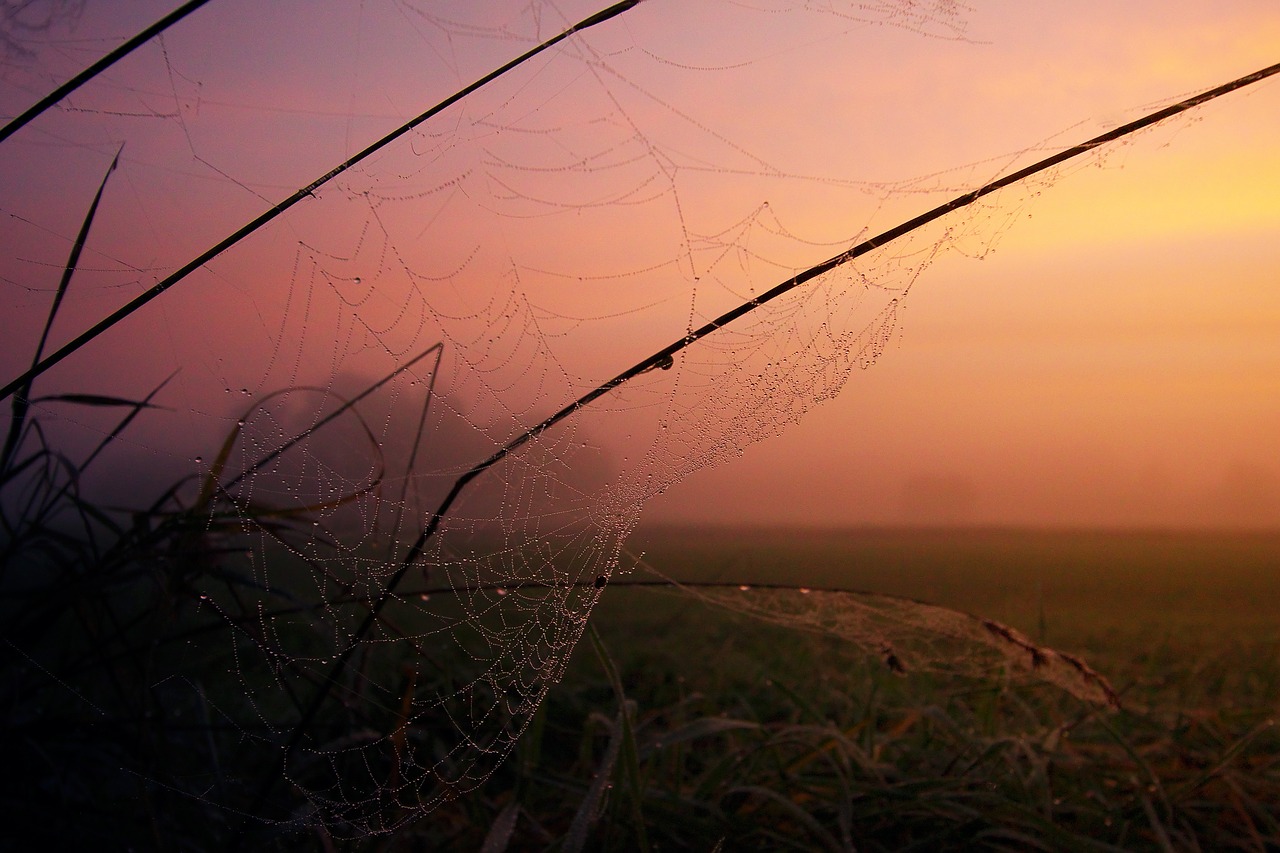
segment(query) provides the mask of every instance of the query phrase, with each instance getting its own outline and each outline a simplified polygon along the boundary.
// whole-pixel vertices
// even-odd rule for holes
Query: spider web
[[[318,823],[345,837],[388,832],[477,787],[508,753],[564,669],[648,499],[786,429],[894,346],[905,301],[918,278],[944,253],[982,256],[1066,168],[1002,191],[773,300],[578,408],[574,403],[635,361],[867,235],[870,226],[984,182],[1062,144],[1059,138],[955,170],[880,183],[769,159],[684,104],[679,87],[719,86],[733,70],[835,39],[964,37],[964,6],[937,4],[725,3],[715,9],[752,33],[775,21],[769,46],[748,42],[706,62],[629,24],[578,35],[323,187],[277,223],[252,235],[35,384],[24,450],[35,462],[7,482],[5,575],[10,727],[21,731],[45,715],[96,737],[47,740],[40,760],[80,772],[78,796],[96,802],[122,786],[142,785],[175,823],[215,807],[227,836]],[[409,113],[472,80],[582,16],[542,1],[442,13],[427,3],[391,2],[341,16],[354,55],[307,66],[317,79],[306,89],[246,95],[245,72],[206,55],[195,30],[168,33],[120,69],[95,81],[4,152],[8,180],[33,192],[4,202],[6,251],[0,278],[11,315],[5,365],[24,370],[91,189],[122,140],[122,163],[56,322],[59,331],[86,327]],[[761,614],[799,626],[821,622],[879,654],[891,629],[828,595],[818,611],[792,612],[793,598],[759,604]],[[19,94],[101,48],[93,41],[49,42],[33,64],[5,68]],[[288,20],[239,21],[233,5],[208,13],[233,31],[255,63],[288,65],[259,40]],[[805,205],[835,202],[853,212],[842,227],[803,222]],[[893,616],[909,628],[950,622],[931,609],[900,607]],[[425,60],[403,88],[386,82],[408,54]],[[66,168],[19,176],[53,149]]]

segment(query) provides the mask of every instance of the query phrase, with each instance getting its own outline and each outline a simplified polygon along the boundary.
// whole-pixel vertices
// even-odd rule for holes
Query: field
[[[666,531],[638,535],[631,547],[662,572],[679,580],[722,580],[745,584],[773,582],[870,591],[918,598],[1006,622],[1049,644],[1104,653],[1112,635],[1120,642],[1164,643],[1173,639],[1257,638],[1261,632],[1278,630],[1272,598],[1280,589],[1280,533],[1231,534],[1152,532],[952,531],[945,530],[751,531],[729,529]]]
[[[848,587],[916,597],[994,618],[1061,650],[1080,654],[1112,681],[1124,705],[1118,712],[1092,706],[1047,686],[998,672],[898,677],[874,654],[834,639],[735,616],[681,594],[649,589],[612,588],[590,619],[621,682],[613,686],[592,642],[581,643],[570,671],[509,763],[465,806],[430,819],[400,841],[467,850],[499,840],[512,819],[509,849],[1029,849],[1274,850],[1280,843],[1280,733],[1272,726],[1280,707],[1280,632],[1273,613],[1280,586],[1280,536],[1243,534],[689,530],[642,533],[635,539],[645,561],[680,579]],[[625,694],[630,732],[624,730],[619,701]]]
[[[101,566],[102,581],[77,580],[78,562],[50,587],[5,588],[5,619],[21,642],[6,641],[5,821],[0,849],[56,841],[111,849],[416,850],[1277,850],[1280,840],[1280,633],[1273,611],[1280,589],[1280,534],[1137,533],[903,530],[643,530],[630,539],[619,571],[561,591],[567,596],[601,595],[558,683],[542,686],[524,674],[573,616],[573,600],[546,586],[399,589],[366,649],[334,657],[372,598],[307,586],[356,560],[350,554],[320,575],[277,548],[264,550],[275,588],[256,586],[258,574],[189,532],[181,514],[168,532]],[[488,626],[514,625],[522,648],[494,659]],[[292,731],[307,739],[296,752],[281,746]],[[407,655],[376,659],[383,647]]]

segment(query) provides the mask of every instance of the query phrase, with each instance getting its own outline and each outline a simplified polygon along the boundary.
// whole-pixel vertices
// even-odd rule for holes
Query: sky
[[[158,399],[166,408],[126,438],[115,470],[197,468],[248,410],[268,438],[318,417],[320,403],[248,407],[280,387],[356,388],[443,340],[433,427],[443,437],[460,422],[498,444],[721,312],[865,238],[1035,159],[1280,59],[1280,12],[1272,2],[882,4],[647,0],[623,15],[580,34],[422,125],[220,257],[41,378],[36,394],[71,390],[139,396],[177,371]],[[562,466],[632,480],[647,523],[1256,528],[1280,526],[1280,166],[1280,84],[1264,81],[1054,174],[1002,193],[689,347],[670,371],[651,371],[548,438]],[[233,230],[391,129],[598,6],[585,2],[270,4],[216,0],[0,146],[0,294],[6,314],[0,357],[6,380],[27,366],[69,246],[112,156],[124,145],[53,338],[65,341]],[[11,115],[176,4],[89,0],[3,56],[0,113]],[[104,434],[101,414],[38,406],[74,445]],[[441,438],[432,473],[466,470],[480,445]],[[404,420],[430,375],[417,369],[379,417]]]

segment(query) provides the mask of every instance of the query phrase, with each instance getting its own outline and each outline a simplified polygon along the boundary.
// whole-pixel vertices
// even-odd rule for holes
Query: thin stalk
[[[108,180],[117,167],[123,143],[105,173],[72,247],[66,263],[39,341],[32,360],[33,368],[39,364],[52,327],[76,269]],[[12,406],[12,419],[3,449],[0,453],[0,472],[7,471],[16,452],[30,404],[29,398],[34,378],[34,374],[23,382],[14,395]]]
[[[66,82],[0,129],[0,144],[31,121],[65,98],[81,86],[132,52],[140,46],[207,3],[210,0],[192,0],[157,21],[134,36]]]
[[[437,342],[410,360],[366,388],[352,399],[345,401],[330,414],[322,418],[307,430],[296,435],[260,458],[248,468],[223,485],[210,483],[205,485],[206,490],[211,492],[214,486],[224,493],[229,493],[230,489],[312,435],[321,428],[334,421],[396,377],[410,369],[432,353],[436,353],[436,365],[432,369],[432,384],[443,352],[443,342]],[[203,504],[208,498],[209,494],[202,494],[198,502]]]
[[[614,690],[619,706],[617,725],[621,727],[621,741],[620,756],[622,764],[621,773],[629,788],[636,847],[643,853],[647,853],[651,850],[647,837],[642,807],[644,788],[639,768],[639,758],[635,735],[635,703],[627,699],[618,669],[594,625],[588,624],[588,633],[591,643]]]
[[[435,386],[439,373],[441,360],[443,356],[443,345],[441,341],[436,357],[427,386],[424,401],[420,411],[417,427],[402,481],[399,500],[397,504],[391,531],[388,558],[394,560],[394,554],[403,526],[403,518],[412,475],[416,469],[417,457],[421,446],[427,419],[435,391]]]
[[[314,191],[458,101],[575,33],[604,22],[636,6],[642,0],[624,0],[589,17],[540,44],[450,96],[314,180],[206,250],[62,347],[58,350],[0,389],[0,400],[7,396],[131,315],[205,264],[279,216],[304,199],[312,196]]]

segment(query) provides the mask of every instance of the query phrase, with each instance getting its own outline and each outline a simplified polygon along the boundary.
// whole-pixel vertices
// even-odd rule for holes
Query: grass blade
[[[627,700],[618,670],[594,626],[588,624],[588,634],[592,645],[613,688],[619,704],[619,715],[617,724],[621,729],[621,742],[620,747],[623,773],[627,781],[632,805],[632,816],[635,823],[635,838],[637,846],[641,851],[649,851],[649,846],[642,811],[643,787],[639,770],[638,752],[632,717],[634,703]]]
[[[410,486],[425,432],[427,418],[435,392],[435,385],[444,351],[442,342],[435,346],[436,354],[435,362],[432,367],[411,448],[402,477],[400,494],[390,532],[388,560],[394,560],[394,552],[403,528],[403,519]]]
[[[150,402],[177,374],[176,370],[154,388],[149,394],[140,401],[128,403],[131,410],[86,458],[81,467],[82,471],[90,466],[97,457],[107,446],[124,432],[138,415],[146,408],[160,408]]]
[[[1221,773],[1261,734],[1275,728],[1275,720],[1268,719],[1237,740],[1225,751],[1217,762],[1205,769],[1193,779],[1180,786],[1174,791],[1170,792],[1170,799],[1175,802],[1179,801],[1194,792],[1211,779]]]
[[[481,853],[505,853],[508,847],[520,813],[520,807],[517,800],[511,799],[494,820],[489,832],[486,836],[481,849]]]
[[[263,456],[247,469],[232,479],[223,487],[224,491],[230,490],[242,480],[254,473],[341,416],[396,377],[410,369],[433,352],[437,353],[437,368],[444,344],[437,342],[348,400],[344,400],[340,406],[307,430],[294,436]],[[225,465],[225,454],[229,453],[239,431],[237,428],[228,438],[219,455],[220,464]],[[294,391],[306,389],[311,386],[296,386],[280,391],[276,391],[256,403],[249,411],[264,404],[267,399]],[[321,388],[310,388],[319,391],[328,391]]]
[[[600,807],[600,803],[611,779],[621,746],[623,735],[622,721],[625,717],[625,709],[620,709],[618,717],[615,721],[605,753],[602,757],[596,773],[573,818],[562,848],[567,853],[580,853],[587,841],[587,836],[597,817]]]
[[[192,0],[157,21],[131,38],[47,95],[27,110],[0,129],[0,143],[92,79],[148,41],[202,6],[210,0]]]
[[[63,402],[92,407],[124,407],[136,409],[149,408],[159,408],[146,400],[140,401],[108,395],[81,393],[67,393],[63,394],[44,396],[31,400],[31,402]]]
[[[32,361],[32,370],[40,363],[50,332],[79,261],[80,256],[110,175],[117,167],[123,144],[111,162],[97,190],[70,252]],[[35,374],[30,372],[14,392],[12,407],[13,416],[3,450],[0,454],[0,471],[8,468],[17,449],[30,404],[29,397]]]

